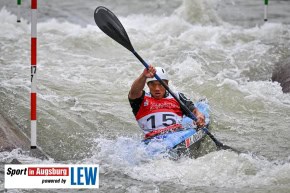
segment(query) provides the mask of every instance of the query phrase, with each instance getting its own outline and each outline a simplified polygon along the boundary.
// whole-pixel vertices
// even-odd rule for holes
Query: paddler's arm
[[[145,87],[147,77],[148,78],[152,78],[156,72],[156,69],[151,65],[149,65],[149,69],[148,70],[145,68],[141,75],[134,81],[132,85],[128,96],[130,100],[134,99],[139,98],[142,96],[144,87]]]
[[[197,119],[196,124],[198,128],[200,128],[204,126],[205,126],[205,116],[196,108],[194,104],[191,100],[187,99],[183,93],[179,93],[179,97],[180,99],[187,107],[196,117]],[[187,114],[186,116],[188,116]]]

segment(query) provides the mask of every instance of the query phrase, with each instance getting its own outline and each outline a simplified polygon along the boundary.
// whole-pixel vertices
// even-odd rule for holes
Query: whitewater
[[[39,0],[38,23],[37,114],[37,143],[50,159],[42,159],[29,155],[28,150],[19,148],[0,152],[0,191],[4,190],[4,164],[16,159],[23,163],[56,164],[100,164],[100,192],[257,192],[290,192],[290,94],[283,93],[280,83],[271,81],[272,72],[276,64],[290,56],[290,1],[270,1],[268,23],[263,21],[263,2],[256,0],[249,2],[238,0],[215,1],[211,0],[189,0],[135,1],[131,0],[123,1],[59,1],[55,0],[45,1]],[[170,77],[169,88],[184,93],[194,101],[206,96],[210,105],[211,122],[210,131],[222,142],[243,152],[239,154],[229,151],[216,151],[214,144],[209,139],[206,143],[206,153],[195,159],[184,157],[177,161],[170,160],[161,156],[153,158],[147,155],[144,146],[140,145],[143,135],[135,120],[128,101],[128,92],[132,83],[143,70],[142,64],[127,50],[107,36],[95,25],[93,15],[95,8],[101,5],[106,6],[116,14],[124,26],[134,47],[146,62],[166,69]],[[9,0],[1,0],[0,5],[0,114],[29,139],[30,133],[30,14],[29,1],[23,2],[21,23],[16,22],[17,14],[16,3]],[[45,190],[39,189],[38,192],[65,192],[62,190]],[[36,192],[33,190],[19,190],[12,192]],[[86,193],[93,190],[81,190]],[[5,125],[0,120],[0,126]]]

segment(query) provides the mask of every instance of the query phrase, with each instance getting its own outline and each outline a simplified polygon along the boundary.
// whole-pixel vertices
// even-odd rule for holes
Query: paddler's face
[[[166,92],[166,90],[161,84],[159,81],[156,80],[154,81],[147,82],[149,83],[147,84],[149,88],[151,94],[153,98],[158,99],[162,99],[164,96]],[[166,80],[164,80],[165,84],[168,85],[168,81]]]

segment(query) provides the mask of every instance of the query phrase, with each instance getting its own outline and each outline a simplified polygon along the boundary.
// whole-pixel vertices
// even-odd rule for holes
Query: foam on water
[[[290,164],[289,159],[284,161],[270,161],[263,157],[258,157],[252,154],[237,154],[233,152],[225,151],[212,152],[202,157],[195,159],[190,159],[185,157],[177,161],[171,160],[162,156],[153,157],[146,155],[146,151],[137,138],[133,139],[124,137],[120,137],[112,140],[99,138],[95,140],[96,145],[93,156],[82,161],[89,163],[101,163],[102,167],[103,173],[113,170],[127,175],[133,179],[148,183],[157,183],[168,182],[183,185],[187,187],[191,187],[210,186],[231,188],[253,187],[283,185],[289,185],[289,180]]]

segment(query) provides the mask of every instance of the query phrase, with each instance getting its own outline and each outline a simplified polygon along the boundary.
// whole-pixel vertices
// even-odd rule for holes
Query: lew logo
[[[86,185],[96,185],[97,180],[98,168],[96,167],[71,167],[71,185],[79,185],[77,186]]]

